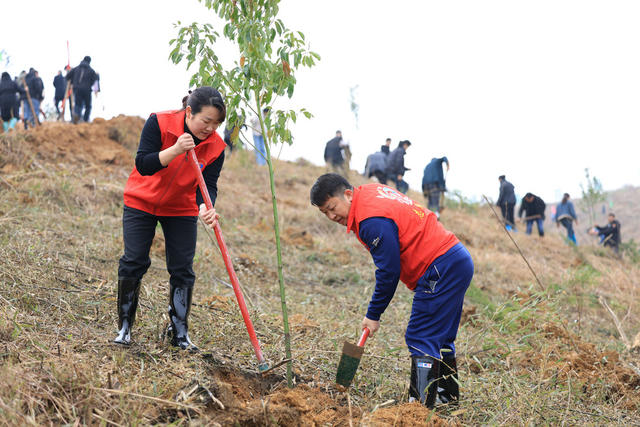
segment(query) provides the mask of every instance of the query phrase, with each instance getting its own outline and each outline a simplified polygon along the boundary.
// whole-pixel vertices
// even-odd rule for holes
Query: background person
[[[81,119],[85,122],[89,122],[92,105],[92,88],[98,77],[97,73],[90,67],[91,57],[86,55],[78,66],[70,70],[65,77],[73,86],[73,92],[75,105],[74,106],[73,122],[76,123]]]
[[[495,206],[500,207],[503,219],[505,224],[505,228],[510,231],[516,231],[514,215],[516,200],[513,184],[506,180],[505,174],[498,177],[500,185],[499,196]]]
[[[15,127],[19,117],[16,107],[16,102],[18,95],[24,94],[24,90],[13,80],[7,72],[3,72],[0,79],[0,114],[3,124],[3,128],[4,132],[7,132]]]
[[[343,149],[346,145],[342,137],[341,131],[337,130],[334,138],[328,141],[325,146],[324,157],[327,166],[327,170],[335,172],[347,177],[347,170],[345,167],[345,159],[343,153]]]
[[[434,214],[392,188],[373,183],[354,188],[343,176],[331,173],[320,176],[310,190],[310,202],[331,220],[348,228],[369,251],[376,266],[376,284],[361,329],[368,328],[373,336],[379,328],[381,317],[393,297],[400,279],[415,294],[405,337],[412,361],[409,393],[411,398],[433,407],[437,398],[444,403],[460,400],[454,342],[456,338],[465,294],[473,275],[473,262],[469,253],[455,235],[443,227]]]
[[[619,246],[621,242],[621,225],[619,221],[615,219],[615,213],[608,213],[608,224],[604,226],[595,226],[589,230],[589,234],[598,235],[600,239],[601,244],[606,247],[610,247],[617,254],[619,254]]]
[[[446,163],[446,170],[449,171],[450,166],[447,157],[442,157],[440,158],[433,158],[426,166],[424,170],[422,184],[423,193],[428,205],[428,209],[435,213],[438,218],[440,217],[441,203],[442,196],[446,190],[446,184],[442,164]]]
[[[520,219],[526,221],[526,234],[531,234],[534,221],[536,224],[540,238],[544,236],[543,221],[544,223],[546,205],[544,201],[539,197],[531,193],[527,193],[521,201],[521,203],[518,215]],[[523,213],[525,213],[525,217],[523,219]]]
[[[214,204],[217,196],[217,183],[224,160],[225,143],[215,131],[226,117],[226,108],[220,93],[211,87],[199,87],[183,100],[184,109],[152,114],[146,122],[142,131],[134,168],[129,177],[124,192],[123,234],[124,244],[124,255],[120,258],[118,274],[118,301],[119,333],[113,342],[126,345],[130,344],[130,330],[135,318],[141,279],[151,264],[149,253],[158,221],[162,227],[165,239],[167,269],[170,275],[169,320],[171,325],[167,331],[173,345],[182,349],[195,348],[188,335],[188,320],[195,278],[192,266],[196,247],[198,215],[208,226],[214,226],[218,217],[214,209],[207,210],[197,184],[196,175],[184,154],[193,148],[202,167],[202,172],[211,199]]]
[[[255,154],[256,164],[263,166],[267,164],[266,156],[267,156],[265,145],[264,137],[262,133],[260,121],[258,117],[254,116],[251,120],[251,125],[253,134],[253,138],[255,147]],[[263,117],[266,117],[269,113],[269,108],[264,108],[262,112],[263,112]]]
[[[403,179],[404,174],[410,169],[405,167],[404,158],[406,151],[411,144],[410,140],[404,140],[399,142],[398,147],[391,152],[387,160],[387,178],[392,180],[395,183],[397,190],[404,194],[408,191],[409,185]]]
[[[577,215],[576,214],[573,203],[570,200],[570,196],[568,193],[564,193],[561,203],[556,206],[556,223],[558,227],[561,225],[567,230],[567,238],[577,246],[577,242],[573,228],[573,222],[578,223]]]
[[[58,71],[58,74],[54,77],[53,84],[55,90],[54,97],[54,105],[59,119],[61,116],[61,112],[59,108],[59,103],[64,99],[66,87],[67,83],[64,76],[63,76],[61,71]]]

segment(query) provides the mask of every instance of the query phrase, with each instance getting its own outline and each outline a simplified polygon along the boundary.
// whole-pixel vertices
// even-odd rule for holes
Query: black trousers
[[[515,203],[504,203],[500,205],[502,215],[505,222],[508,225],[515,226],[514,217]]]
[[[75,114],[79,119],[83,119],[86,123],[89,121],[92,105],[91,92],[91,88],[74,88],[75,106]],[[82,113],[84,108],[84,114]]]
[[[124,206],[123,227],[124,255],[120,258],[118,274],[121,278],[134,278],[141,279],[151,264],[149,254],[158,221],[160,222],[165,238],[165,248],[167,269],[170,275],[170,283],[175,286],[193,286],[195,279],[195,274],[193,270],[193,259],[195,254],[197,235],[197,216],[155,216],[143,211]]]

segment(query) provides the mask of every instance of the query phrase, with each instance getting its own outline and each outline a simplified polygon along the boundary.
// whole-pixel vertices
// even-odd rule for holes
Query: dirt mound
[[[424,405],[415,402],[403,404],[397,406],[379,409],[371,414],[366,421],[363,417],[363,424],[371,426],[387,426],[391,425],[401,427],[405,427],[421,425],[436,426],[448,426],[457,425],[448,422],[439,417],[432,411],[426,408]]]
[[[64,122],[45,122],[39,127],[26,131],[18,131],[2,138],[2,147],[0,159],[0,169],[7,173],[35,162],[40,163],[74,165],[101,165],[108,164],[130,166],[133,162],[131,151],[135,149],[144,121],[136,117],[119,116],[110,120],[95,119],[93,123],[84,123],[75,125]]]

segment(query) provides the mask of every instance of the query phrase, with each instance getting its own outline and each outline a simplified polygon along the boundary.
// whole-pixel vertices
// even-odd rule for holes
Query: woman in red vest
[[[188,334],[188,320],[195,277],[192,266],[196,245],[198,216],[208,225],[213,227],[219,218],[214,209],[207,210],[198,188],[195,172],[188,164],[187,152],[191,149],[195,150],[213,204],[217,197],[217,183],[224,160],[225,143],[215,131],[225,119],[226,108],[220,92],[210,87],[199,87],[183,99],[183,109],[151,114],[142,131],[134,168],[129,177],[124,192],[123,236],[124,242],[124,255],[120,258],[118,276],[118,303],[119,333],[113,342],[125,345],[131,344],[130,331],[135,319],[141,280],[151,263],[149,254],[157,223],[161,224],[164,233],[167,269],[170,275],[169,317],[170,324],[167,332],[172,344],[182,349],[197,349],[192,343]]]
[[[465,294],[473,275],[473,264],[470,254],[453,233],[444,228],[434,213],[422,207],[395,189],[379,184],[366,184],[354,189],[346,179],[336,174],[326,174],[319,177],[310,192],[311,203],[331,220],[347,227],[347,232],[352,231],[370,253],[376,266],[376,285],[361,327],[368,328],[373,336],[380,326],[380,318],[393,297],[400,279],[414,294],[412,307],[405,337],[412,361],[409,396],[432,408],[436,402],[447,403],[459,401],[459,393],[454,342],[457,334]]]

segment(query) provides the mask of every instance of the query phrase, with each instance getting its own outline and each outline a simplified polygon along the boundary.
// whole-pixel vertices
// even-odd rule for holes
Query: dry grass
[[[201,227],[194,269],[198,276],[190,322],[193,340],[204,350],[197,354],[179,353],[162,342],[168,292],[161,232],[152,249],[152,266],[142,282],[141,305],[134,330],[135,344],[128,350],[108,344],[116,330],[116,269],[121,250],[121,192],[132,164],[131,148],[142,121],[121,117],[109,122],[38,130],[38,139],[24,133],[0,139],[0,260],[0,425],[74,424],[119,425],[139,424],[304,425],[413,425],[420,422],[462,424],[640,424],[639,352],[626,349],[610,315],[597,299],[604,296],[631,342],[640,329],[639,267],[593,247],[570,248],[553,232],[543,239],[518,233],[514,236],[545,286],[540,290],[521,258],[486,207],[445,210],[442,221],[462,239],[474,257],[476,273],[466,301],[464,321],[457,340],[463,400],[458,408],[438,407],[437,416],[423,408],[405,405],[409,365],[403,337],[412,296],[401,284],[383,319],[382,330],[370,340],[351,391],[351,416],[346,396],[332,386],[342,341],[354,341],[374,284],[373,263],[358,242],[308,204],[308,189],[322,169],[304,163],[277,162],[277,185],[284,244],[285,268],[297,388],[286,390],[281,367],[265,379],[257,375],[253,353],[217,250],[210,235]],[[267,171],[256,167],[248,153],[239,152],[226,161],[217,206],[223,218],[222,226],[265,355],[274,363],[284,358]],[[110,150],[110,155],[82,151],[87,143]]]

